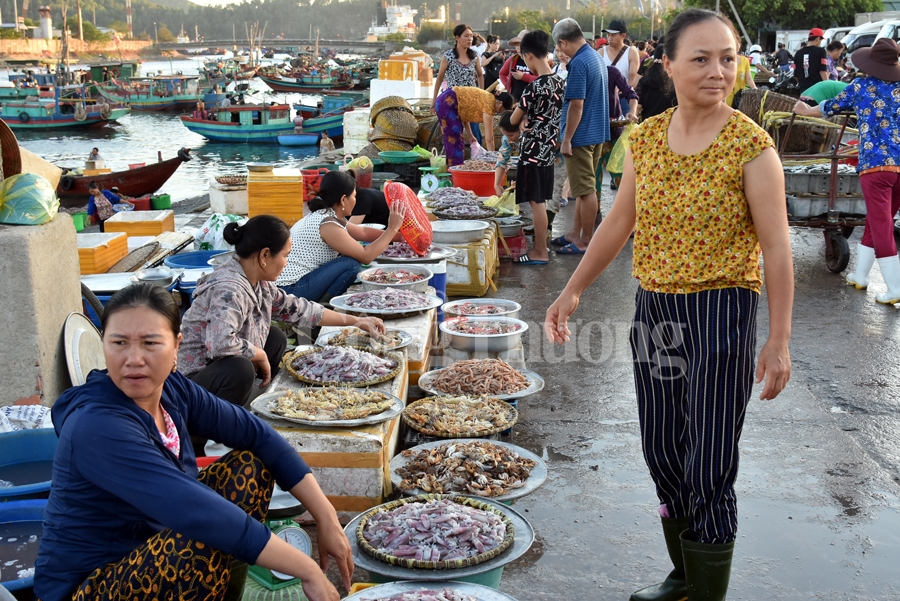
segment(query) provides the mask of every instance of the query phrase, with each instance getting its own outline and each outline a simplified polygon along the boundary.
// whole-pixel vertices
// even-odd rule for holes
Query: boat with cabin
[[[150,77],[140,77],[124,79],[116,79],[97,84],[97,90],[103,97],[112,102],[129,105],[134,111],[170,111],[192,109],[203,96],[199,83],[199,76],[173,75],[167,76],[161,75]]]
[[[305,118],[303,125],[304,132],[320,134],[324,131],[332,138],[342,139],[344,133],[343,124],[344,113],[368,104],[369,100],[368,92],[346,92],[334,97],[324,96],[322,102],[324,111],[311,118]],[[294,108],[303,114],[304,105],[294,105]],[[327,110],[327,106],[332,106],[331,110]]]
[[[130,108],[121,104],[104,101],[98,102],[86,97],[86,85],[70,85],[54,87],[52,97],[33,96],[25,100],[4,102],[0,110],[0,117],[12,130],[45,130],[94,127],[118,120],[131,112]]]
[[[277,143],[280,135],[293,134],[294,128],[289,104],[258,104],[233,105],[224,107],[211,107],[202,114],[196,111],[189,115],[181,115],[182,124],[189,130],[201,135],[212,141],[237,143],[255,142],[260,143]]]
[[[340,70],[332,70],[323,72],[313,69],[309,72],[288,76],[275,77],[259,73],[259,78],[273,90],[277,92],[290,93],[294,92],[301,93],[319,92],[333,90],[349,90],[355,84],[349,72]]]

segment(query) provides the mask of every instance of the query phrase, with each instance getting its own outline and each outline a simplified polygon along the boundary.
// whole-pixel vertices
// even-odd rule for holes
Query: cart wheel
[[[850,239],[854,231],[854,226],[842,226],[841,231],[841,235],[842,233],[843,237],[849,240]]]
[[[846,238],[839,233],[826,231],[826,256],[825,260],[827,268],[833,273],[840,273],[849,265],[850,252],[849,245]]]

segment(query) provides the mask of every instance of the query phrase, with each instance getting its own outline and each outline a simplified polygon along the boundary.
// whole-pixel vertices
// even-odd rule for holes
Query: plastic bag
[[[7,224],[24,225],[40,225],[51,221],[57,214],[60,204],[52,184],[42,176],[32,173],[23,173],[6,178],[0,186],[0,222]]]
[[[611,152],[607,165],[607,169],[611,175],[618,177],[621,176],[624,170],[624,163],[626,152],[629,147],[629,142],[630,136],[636,127],[634,123],[629,123],[624,128],[623,132],[614,146]]]
[[[430,159],[432,155],[431,152],[417,145],[411,149],[412,152],[416,152],[418,154],[423,158]]]
[[[223,230],[228,223],[237,222],[240,226],[248,220],[240,215],[213,213],[207,220],[195,233],[195,250],[233,250],[232,246],[223,240]]]
[[[477,141],[473,139],[470,144],[470,158],[475,159],[483,155],[486,151]]]
[[[514,186],[505,190],[502,196],[499,197],[495,195],[491,196],[484,203],[484,205],[498,210],[497,216],[503,217],[508,216],[515,216],[519,214],[518,204],[516,202],[516,195]]]
[[[447,161],[445,156],[438,154],[436,149],[432,149],[430,156],[430,165],[432,168],[436,168],[435,174],[448,172],[447,165]]]

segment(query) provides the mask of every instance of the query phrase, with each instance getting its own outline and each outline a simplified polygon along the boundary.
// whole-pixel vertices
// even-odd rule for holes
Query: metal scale
[[[293,547],[310,556],[312,555],[312,541],[305,531],[294,523],[292,519],[304,513],[305,509],[295,498],[288,493],[276,487],[271,500],[265,524],[273,533]],[[249,567],[248,575],[257,583],[269,591],[277,591],[293,586],[300,587],[300,580],[289,575],[255,565]]]

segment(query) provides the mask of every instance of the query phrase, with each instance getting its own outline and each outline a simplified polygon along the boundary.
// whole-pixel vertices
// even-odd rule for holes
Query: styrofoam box
[[[430,98],[431,90],[428,86],[423,87],[418,80],[408,81],[398,81],[374,79],[370,83],[370,104],[374,105],[377,101],[389,96],[399,96],[411,101],[423,98]]]
[[[210,208],[214,213],[247,215],[249,210],[249,196],[247,187],[224,186],[216,182],[210,182],[209,188],[210,204]]]

